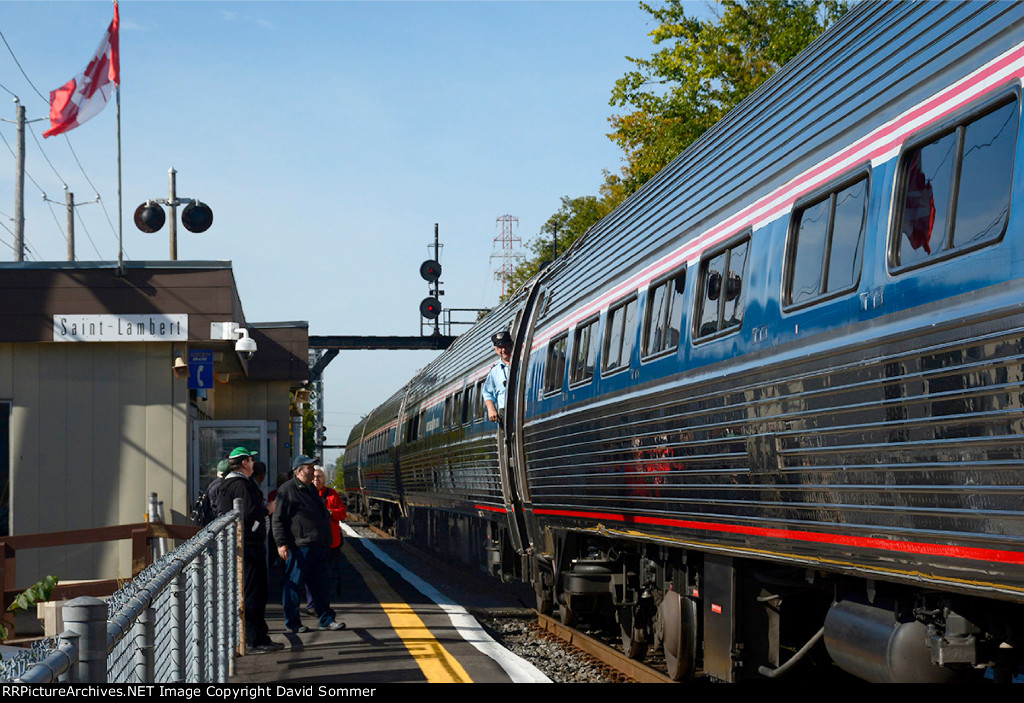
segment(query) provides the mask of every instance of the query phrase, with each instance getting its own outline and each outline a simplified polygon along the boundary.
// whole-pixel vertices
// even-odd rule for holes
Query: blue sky
[[[145,236],[131,224],[135,207],[148,198],[167,198],[167,169],[176,168],[179,196],[200,198],[214,210],[214,227],[200,236],[179,229],[178,259],[232,260],[246,319],[254,321],[308,320],[311,334],[418,334],[418,303],[428,290],[417,271],[439,223],[446,307],[491,307],[500,293],[492,259],[497,218],[508,213],[519,218],[518,234],[526,243],[558,207],[560,196],[596,194],[604,169],[618,170],[622,153],[607,137],[610,90],[630,66],[625,56],[650,56],[652,20],[634,1],[518,2],[164,2],[123,0],[121,14],[123,209],[126,259],[155,261],[168,259],[167,229]],[[101,195],[103,203],[80,206],[75,249],[80,260],[117,260],[116,125],[113,104],[68,136],[82,170],[62,137],[41,138],[48,121],[33,123],[27,148],[26,226],[30,260],[64,260],[64,206],[47,204],[40,195],[63,203],[66,182],[80,204]],[[84,0],[77,2],[0,2],[0,29],[29,80],[0,45],[0,118],[14,119],[13,92],[26,107],[28,120],[48,117],[47,95],[83,69],[113,14],[111,2]],[[328,442],[343,444],[352,425],[434,357],[434,352],[342,352],[325,374]],[[11,260],[14,158],[0,143],[0,258]],[[13,146],[14,126],[4,120],[0,134]]]

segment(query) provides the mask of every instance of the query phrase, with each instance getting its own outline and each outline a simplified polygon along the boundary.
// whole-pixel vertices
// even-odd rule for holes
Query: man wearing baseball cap
[[[268,634],[269,630],[265,618],[265,610],[268,597],[268,573],[266,555],[266,518],[269,513],[260,488],[252,478],[255,452],[242,447],[236,447],[227,458],[229,470],[220,488],[218,502],[218,514],[223,515],[230,511],[236,498],[242,500],[243,564],[243,580],[245,615],[245,628],[247,651],[254,654],[273,652],[282,649],[284,645],[271,640]]]
[[[505,409],[506,390],[513,343],[511,336],[507,330],[503,330],[491,335],[492,343],[499,360],[491,369],[485,381],[482,393],[487,412],[488,420],[492,422],[499,421],[501,411]]]
[[[273,533],[280,557],[286,562],[282,596],[286,628],[293,633],[309,632],[309,628],[301,624],[299,605],[305,586],[309,589],[319,621],[319,630],[341,630],[346,625],[336,620],[334,611],[330,608],[330,583],[329,560],[332,535],[330,514],[313,483],[315,459],[300,453],[292,462],[294,477],[278,489],[273,520]]]

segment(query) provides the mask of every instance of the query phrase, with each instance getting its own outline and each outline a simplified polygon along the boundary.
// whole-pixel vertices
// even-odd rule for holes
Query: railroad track
[[[541,631],[555,637],[591,657],[618,674],[624,682],[649,683],[674,683],[666,674],[639,662],[626,657],[624,653],[600,641],[562,623],[558,620],[537,612],[537,628]]]

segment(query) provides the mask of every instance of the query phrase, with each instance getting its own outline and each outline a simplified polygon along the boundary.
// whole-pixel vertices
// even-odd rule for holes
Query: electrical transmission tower
[[[518,250],[518,245],[522,242],[516,232],[518,225],[518,218],[511,215],[504,215],[496,219],[496,224],[500,229],[500,234],[494,238],[495,251],[491,256],[491,261],[498,259],[500,266],[494,270],[495,277],[501,281],[502,288],[501,295],[503,299],[510,291],[512,275],[515,263],[524,258],[524,254]]]

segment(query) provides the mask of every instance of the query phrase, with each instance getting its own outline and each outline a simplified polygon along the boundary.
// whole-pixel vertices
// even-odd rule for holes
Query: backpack
[[[216,516],[207,491],[201,491],[190,513],[190,519],[193,524],[200,527],[205,526],[214,520]]]
[[[210,482],[205,491],[201,491],[194,505],[190,514],[190,519],[194,525],[201,526],[206,526],[219,516],[218,506],[214,502],[217,498],[224,482],[224,477],[218,476]]]

